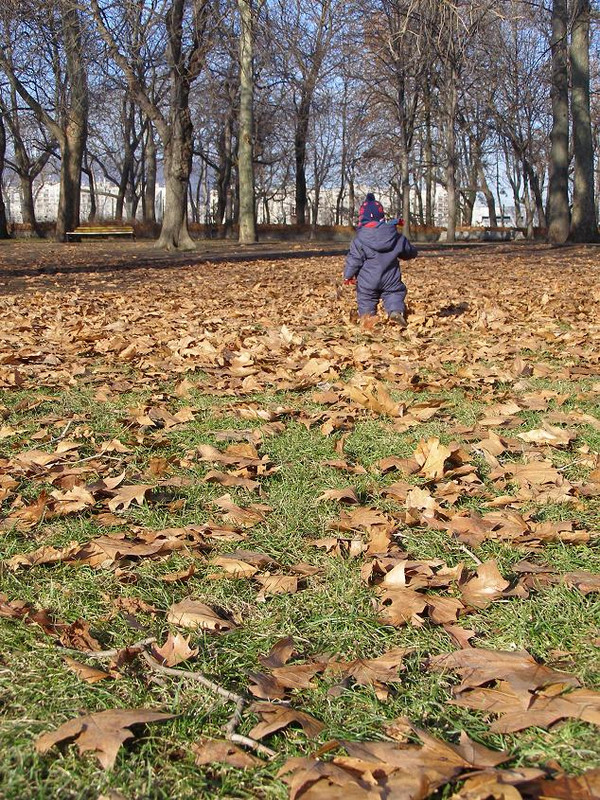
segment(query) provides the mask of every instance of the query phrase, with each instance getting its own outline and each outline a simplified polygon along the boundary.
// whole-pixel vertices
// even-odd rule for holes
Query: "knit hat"
[[[363,225],[369,222],[383,220],[385,216],[383,206],[377,201],[376,201],[373,193],[369,192],[366,196],[365,202],[361,206],[359,212],[359,226]]]

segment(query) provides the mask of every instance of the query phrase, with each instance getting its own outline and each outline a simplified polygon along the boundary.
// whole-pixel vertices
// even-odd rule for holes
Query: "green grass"
[[[127,468],[127,482],[143,482],[150,457],[162,456],[172,461],[169,475],[191,478],[191,485],[173,489],[168,498],[123,512],[123,524],[155,529],[201,523],[217,517],[213,501],[228,490],[237,503],[264,502],[273,507],[264,524],[248,529],[245,542],[218,542],[214,550],[225,553],[239,547],[264,552],[287,566],[303,560],[321,568],[298,593],[256,602],[257,586],[250,580],[211,578],[215,570],[204,557],[194,559],[197,571],[187,583],[165,583],[160,576],[189,566],[193,557],[183,552],[135,563],[123,572],[62,564],[12,572],[2,566],[1,587],[10,600],[23,600],[52,611],[63,622],[85,619],[103,647],[120,647],[150,635],[163,639],[169,628],[163,612],[188,594],[231,613],[240,623],[236,631],[219,637],[192,633],[199,657],[181,666],[201,671],[232,691],[245,691],[249,672],[260,670],[259,658],[282,636],[293,635],[304,659],[326,652],[347,659],[374,657],[397,645],[413,648],[400,682],[383,703],[369,687],[345,689],[339,696],[331,696],[332,677],[316,677],[317,689],[292,693],[292,705],[317,717],[326,726],[317,743],[309,741],[300,729],[290,728],[267,739],[279,757],[259,769],[245,772],[226,766],[195,767],[190,746],[203,737],[218,737],[233,708],[191,682],[151,674],[140,659],[124,669],[121,679],[88,685],[67,668],[54,641],[37,626],[0,618],[0,797],[4,800],[28,798],[94,798],[113,789],[131,798],[285,798],[289,792],[275,774],[287,756],[307,755],[326,740],[382,738],[382,724],[401,715],[453,742],[461,730],[489,746],[511,750],[514,765],[539,766],[555,760],[569,773],[600,765],[600,742],[593,726],[573,720],[547,731],[533,728],[511,736],[490,735],[485,715],[449,705],[454,678],[427,670],[427,658],[453,648],[443,629],[426,622],[422,628],[390,628],[378,623],[371,590],[360,581],[361,560],[336,558],[314,547],[310,540],[329,535],[328,523],[340,515],[340,504],[316,500],[325,489],[353,486],[363,502],[399,512],[400,506],[379,497],[379,490],[400,477],[396,472],[382,477],[372,466],[384,456],[410,457],[419,439],[439,436],[444,442],[460,440],[451,429],[457,424],[473,426],[485,403],[457,389],[447,390],[445,415],[402,433],[393,432],[391,420],[363,415],[345,441],[345,456],[367,468],[366,475],[348,475],[321,463],[336,457],[337,434],[327,438],[291,419],[280,436],[265,438],[261,449],[280,469],[262,481],[264,496],[202,482],[209,465],[192,456],[200,443],[216,444],[214,430],[258,428],[261,423],[236,416],[233,399],[194,393],[183,401],[169,400],[171,411],[187,404],[199,409],[194,422],[173,430],[153,431],[127,427],[128,408],[152,404],[161,393],[171,398],[172,383],[141,394],[127,393],[106,403],[96,403],[89,392],[73,389],[28,411],[16,408],[35,398],[35,393],[6,393],[0,401],[8,408],[5,423],[25,431],[3,441],[8,455],[45,444],[31,439],[48,413],[70,418],[77,413],[90,432],[80,449],[80,459],[94,454],[94,443],[116,437],[133,449],[112,465],[114,475]],[[501,649],[524,648],[547,664],[560,659],[589,687],[599,686],[597,641],[600,610],[596,596],[553,585],[526,598],[497,602],[460,623],[477,631],[479,646]],[[42,757],[33,750],[36,737],[77,715],[114,707],[148,707],[175,713],[173,721],[151,726],[121,749],[113,772],[103,773],[92,756],[80,756],[74,746],[55,748]],[[90,513],[50,520],[24,532],[6,530],[1,546],[5,557],[46,544],[57,546],[86,541],[104,532]],[[493,541],[476,550],[482,561],[494,556],[505,575],[525,555],[562,572],[579,569],[600,570],[597,546],[551,544],[528,553]],[[401,543],[414,557],[472,562],[458,543],[437,530],[403,528]],[[575,503],[528,507],[539,520],[573,519],[591,531],[600,525],[597,500],[581,498]],[[583,424],[573,448],[549,453],[570,479],[584,479],[590,469],[577,464],[581,444],[599,450],[599,432]],[[290,405],[311,412],[318,409],[306,393],[274,393],[250,398],[261,406]],[[598,415],[586,383],[558,386],[544,380],[543,387],[570,393],[573,407]],[[115,609],[113,598],[140,598],[161,611],[132,618]],[[18,491],[29,501],[50,484],[25,481]],[[544,414],[527,412],[511,435],[536,426]],[[484,497],[459,499],[456,509],[486,510]],[[247,713],[239,731],[247,734],[257,718]],[[402,398],[418,402],[428,395],[404,391]],[[180,497],[184,507],[171,512],[166,503]],[[542,388],[542,381],[531,381],[527,390]],[[498,493],[485,478],[486,493]]]

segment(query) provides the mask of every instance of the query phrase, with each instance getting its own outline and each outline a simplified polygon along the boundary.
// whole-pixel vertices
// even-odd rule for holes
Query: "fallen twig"
[[[270,758],[274,758],[278,755],[276,752],[257,741],[248,737],[235,733],[226,737],[234,743],[242,745],[254,750],[258,753]]]
[[[231,717],[223,728],[225,738],[234,743],[247,747],[268,758],[276,757],[277,753],[254,739],[235,733],[235,730],[242,720],[242,715],[248,698],[230,691],[210,680],[198,672],[168,667],[163,666],[144,649],[141,654],[150,667],[157,672],[175,677],[192,679],[220,696],[235,703],[235,710]]]
[[[206,678],[205,676],[198,672],[168,667],[163,666],[146,651],[140,653],[152,669],[158,672],[180,678],[188,678],[198,682],[215,693],[237,704],[241,701],[245,703],[245,699],[242,696],[228,690],[216,683]]]
[[[143,651],[145,647],[157,641],[155,637],[148,637],[147,639],[141,640],[130,645],[126,645],[122,647],[102,651],[86,650],[80,650],[73,648],[62,647],[60,651],[70,652],[88,657],[101,658],[111,658],[116,656],[124,650],[138,650]]]
[[[477,565],[481,565],[483,562],[473,553],[463,544],[459,544],[460,549],[472,558]]]
[[[223,728],[226,737],[230,739],[235,733],[237,727],[241,722],[243,713],[246,703],[246,699],[242,695],[238,701],[237,701],[234,713]]]
[[[72,424],[73,420],[67,422],[65,427],[59,435],[50,439],[47,444],[51,444],[56,443],[62,440],[66,435],[70,428]]]

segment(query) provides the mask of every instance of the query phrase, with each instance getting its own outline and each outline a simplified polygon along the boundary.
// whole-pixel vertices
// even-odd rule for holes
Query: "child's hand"
[[[353,277],[353,278],[344,279],[344,285],[355,285],[356,283],[356,278]]]

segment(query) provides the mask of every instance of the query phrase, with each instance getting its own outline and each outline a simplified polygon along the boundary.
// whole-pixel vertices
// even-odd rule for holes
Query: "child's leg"
[[[373,316],[376,314],[377,306],[379,299],[379,293],[357,285],[357,303],[359,316]]]
[[[387,313],[398,312],[404,316],[405,310],[405,300],[407,289],[404,283],[400,280],[395,288],[391,289],[387,289],[382,292],[382,296],[384,307]]]

